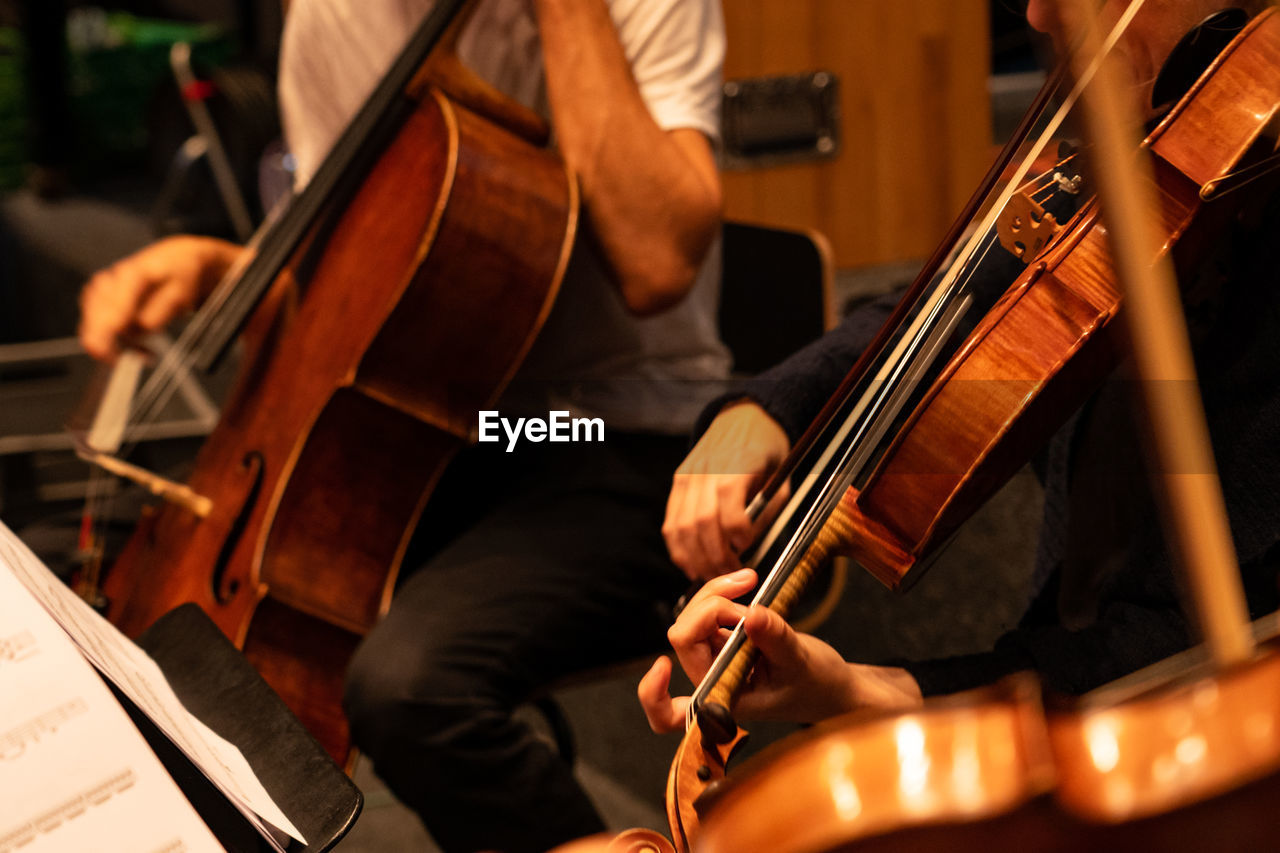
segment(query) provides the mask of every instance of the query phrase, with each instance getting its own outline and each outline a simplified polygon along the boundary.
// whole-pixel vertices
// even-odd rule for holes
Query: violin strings
[[[998,240],[993,233],[978,242],[982,250],[974,250],[967,259],[952,266],[962,266],[963,281],[957,285],[954,280],[941,299],[933,299],[926,307],[930,315],[925,323],[914,323],[911,337],[902,339],[895,349],[906,350],[889,358],[897,376],[875,382],[877,400],[868,404],[865,394],[838,426],[829,427],[835,434],[783,513],[771,528],[771,535],[756,551],[761,555],[770,548],[778,530],[784,528],[800,503],[809,501],[797,526],[754,596],[752,603],[770,606],[826,522],[826,518],[870,458],[870,453],[909,396],[908,388],[935,359],[938,347],[948,338],[970,303],[964,288]],[[746,638],[739,622],[693,695],[689,713],[709,694]]]
[[[937,309],[952,302],[957,294],[967,287],[976,271],[996,242],[993,225],[995,212],[1003,209],[1013,193],[1012,186],[1023,175],[1015,175],[1015,181],[1011,181],[998,196],[987,217],[987,227],[974,232],[958,253],[958,257],[935,290],[933,300],[922,309],[920,317],[937,317]],[[1048,142],[1058,125],[1053,122],[1031,149],[1019,170],[1024,174]],[[908,345],[902,356],[911,357],[919,351],[919,343],[929,331],[931,322],[922,322],[918,319],[913,330],[908,330],[908,338],[918,342]],[[846,418],[844,430],[838,430],[834,442],[838,443],[844,439],[851,426]],[[823,470],[829,462],[830,453],[819,459],[813,470]],[[767,539],[762,545],[761,550],[768,548],[771,543]],[[1069,109],[1069,105],[1063,105],[1059,113]],[[802,526],[807,522],[802,518]]]
[[[964,281],[966,285],[977,268],[970,263],[982,258],[991,247],[990,241],[979,254],[978,249],[994,232],[995,220],[1026,176],[1033,162],[1056,133],[1096,71],[1103,57],[1108,55],[1145,0],[1136,0],[1125,11],[1107,38],[1097,58],[1078,78],[1057,112],[1050,120],[1011,179],[982,218],[981,223],[965,243],[959,254],[961,266],[971,269]],[[795,546],[801,541],[801,531],[811,534],[824,517],[819,511],[830,496],[823,494],[804,511],[799,524],[757,593],[758,599],[767,586],[781,586],[780,578],[791,570],[786,566],[789,556],[801,550]],[[739,621],[697,688],[690,703],[688,721],[692,722],[697,703],[707,695],[726,669],[729,661],[742,643],[743,631]],[[906,339],[919,340],[926,318],[934,316],[940,303],[952,299],[959,274],[954,263],[906,332]],[[812,471],[805,485],[796,491],[783,513],[774,523],[756,552],[762,554],[770,548],[799,506],[806,498]],[[833,446],[829,445],[813,470],[823,470],[833,452]],[[847,434],[852,419],[862,414],[860,405],[840,427]],[[877,380],[884,379],[882,371]]]
[[[1063,169],[1076,158],[1077,154],[1073,153],[1055,163],[1044,171],[1033,177],[1020,187],[1018,191],[1026,194],[1035,201],[1042,201],[1048,198],[1059,184],[1059,176]]]
[[[889,363],[896,363],[919,352],[919,342],[925,340],[942,308],[952,303],[958,293],[966,289],[977,269],[995,244],[994,220],[1013,194],[1012,186],[1023,176],[1017,175],[997,196],[997,200],[990,208],[981,228],[972,233],[959,251],[957,257],[907,330],[895,353],[890,356]],[[826,470],[838,444],[846,439],[853,428],[853,421],[863,413],[855,407],[855,411],[850,414],[835,432],[832,441],[814,466],[804,485],[796,491],[798,496],[808,488],[817,471]],[[1031,162],[1048,141],[1051,128],[1038,141],[1020,168],[1024,174]],[[883,367],[874,384],[883,388],[888,378]],[[776,536],[773,532],[764,540],[759,550],[768,550]],[[807,523],[802,518],[801,527]]]

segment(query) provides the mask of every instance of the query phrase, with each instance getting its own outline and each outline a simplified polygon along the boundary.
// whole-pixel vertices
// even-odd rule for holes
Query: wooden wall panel
[[[765,224],[818,228],[830,237],[840,268],[922,257],[929,253],[982,175],[992,153],[987,81],[990,55],[987,0],[723,0],[728,34],[727,79],[828,69],[841,79],[842,149],[836,160],[724,173],[726,216]]]

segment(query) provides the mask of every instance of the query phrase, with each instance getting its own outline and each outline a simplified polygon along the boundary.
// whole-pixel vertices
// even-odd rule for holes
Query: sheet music
[[[116,700],[53,619],[8,571],[0,571],[0,804],[0,853],[59,853],[70,850],[200,853],[223,849],[161,765]]]
[[[305,843],[305,839],[269,796],[237,748],[206,728],[183,707],[153,660],[85,603],[47,569],[6,526],[0,522],[0,567],[7,567],[45,609],[88,660],[139,707],[279,851],[284,851],[278,833],[284,833]],[[0,667],[4,667],[6,640],[0,635]]]

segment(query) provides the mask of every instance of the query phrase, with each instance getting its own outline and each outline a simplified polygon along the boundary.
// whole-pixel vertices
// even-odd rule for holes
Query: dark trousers
[[[376,773],[421,817],[432,836],[446,851],[537,851],[603,829],[599,816],[558,755],[512,715],[514,708],[543,686],[572,673],[663,649],[671,604],[687,582],[668,561],[659,530],[671,475],[688,446],[683,438],[610,434],[599,444],[519,444],[511,454],[501,445],[478,445],[453,462],[429,503],[411,553],[416,569],[402,581],[388,613],[359,648],[348,674],[345,704],[356,744],[372,759]]]

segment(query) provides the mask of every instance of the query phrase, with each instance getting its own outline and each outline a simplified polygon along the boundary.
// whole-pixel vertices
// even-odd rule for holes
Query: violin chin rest
[[[727,781],[724,777],[709,782],[694,800],[692,805],[699,818],[704,818],[719,800],[725,791]]]
[[[1242,8],[1227,8],[1211,15],[1184,35],[1172,51],[1159,72],[1152,90],[1152,107],[1158,110],[1171,105],[1185,95],[1213,61],[1249,21],[1250,15]]]
[[[708,747],[720,746],[733,740],[737,735],[738,727],[729,710],[722,704],[715,702],[705,702],[698,707],[698,712],[699,725],[705,742]]]

